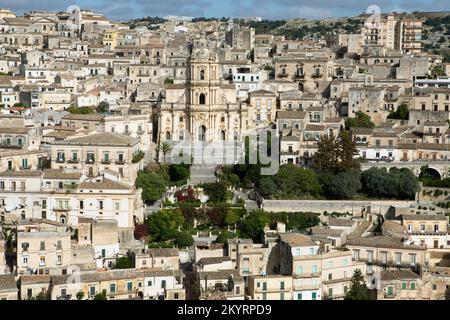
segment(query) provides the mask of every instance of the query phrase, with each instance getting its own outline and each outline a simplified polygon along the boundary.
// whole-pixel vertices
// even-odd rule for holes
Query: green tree
[[[184,217],[180,209],[171,210],[165,209],[148,216],[145,222],[149,226],[150,234],[152,240],[157,242],[171,240],[176,233],[178,229],[184,224]]]
[[[415,199],[415,196],[419,189],[419,185],[418,180],[411,170],[404,168],[400,169],[396,168],[391,168],[389,172],[391,177],[394,188],[393,189],[395,192],[394,196],[399,199]]]
[[[369,290],[364,279],[364,277],[360,269],[356,269],[351,279],[351,282],[350,287],[344,298],[346,300],[369,300]]]
[[[405,168],[399,169],[395,168],[391,168],[389,172],[384,168],[372,168],[362,173],[361,178],[362,185],[364,192],[370,196],[384,198],[410,199],[414,199],[415,195],[419,188],[418,181],[414,174],[410,170]]]
[[[435,66],[432,70],[432,75],[435,79],[436,78],[440,76],[444,76],[446,75],[445,70],[443,66]]]
[[[117,259],[114,265],[114,269],[130,269],[134,267],[134,264],[132,258],[128,256],[124,256]]]
[[[236,234],[232,232],[226,231],[222,231],[217,237],[215,241],[215,243],[227,243],[227,240],[230,239],[237,238],[237,234]]]
[[[318,144],[318,151],[314,154],[313,161],[313,168],[318,172],[326,172],[335,173],[346,172],[352,170],[358,170],[361,166],[355,157],[358,153],[356,142],[352,140],[348,131],[342,131],[337,139],[332,135],[330,136],[324,136]]]
[[[44,293],[44,292],[41,291],[39,294],[38,293],[35,299],[38,300],[51,300],[50,293],[49,291]]]
[[[183,232],[178,232],[176,233],[174,238],[175,244],[179,246],[180,247],[188,247],[192,246],[194,242],[193,238],[191,234],[185,231],[181,231]]]
[[[300,168],[292,164],[288,164],[280,167],[280,168],[275,178],[279,193],[288,197],[297,198],[295,197],[315,196],[321,194],[321,187],[318,181],[317,176],[315,172],[309,169]]]
[[[269,220],[265,213],[259,210],[252,212],[243,219],[239,225],[239,233],[240,237],[245,238],[257,239],[260,236]]]
[[[308,212],[267,212],[266,214],[272,224],[279,222],[285,223],[289,230],[297,230],[301,231],[319,225],[320,221],[319,214]]]
[[[354,127],[367,128],[374,128],[375,124],[372,122],[370,117],[366,114],[362,112],[357,112],[354,118],[347,118],[345,122],[345,126],[346,130],[349,130]]]
[[[401,104],[397,109],[394,113],[394,111],[389,114],[388,118],[391,119],[404,120],[408,120],[409,118],[409,109],[407,105],[405,104]]]
[[[164,177],[157,173],[144,171],[140,171],[137,176],[135,184],[137,188],[142,188],[142,198],[144,202],[150,202],[152,203],[160,199],[166,190],[167,184],[168,184]]]
[[[107,300],[107,293],[105,289],[103,289],[101,293],[97,293],[94,297],[94,300]]]
[[[389,197],[392,193],[392,181],[387,170],[384,168],[376,168],[374,167],[367,170],[362,173],[361,180],[364,192],[370,196],[375,197],[382,197],[384,198]]]
[[[163,155],[163,161],[165,164],[166,160],[166,157],[168,153],[172,150],[172,146],[168,143],[167,142],[163,142],[157,147],[158,155],[161,151]]]
[[[203,187],[205,194],[209,197],[209,201],[212,202],[221,202],[225,201],[226,194],[227,192],[227,188],[225,184],[221,182],[215,182],[217,183],[212,183],[204,184]]]
[[[74,114],[89,114],[94,113],[94,110],[88,107],[82,107],[70,106],[67,110],[69,113]]]
[[[240,218],[241,220],[241,215],[235,210],[232,209],[227,211],[225,216],[224,219],[224,223],[229,226],[234,225],[239,222]]]
[[[331,196],[342,199],[352,199],[354,196],[362,187],[360,179],[361,175],[360,171],[352,170],[354,171],[343,172],[335,176],[335,177],[328,189]]]
[[[277,192],[277,186],[272,177],[273,176],[264,176],[266,177],[262,177],[259,182],[259,189],[261,193],[264,197],[269,197]]]
[[[109,107],[110,107],[108,102],[104,101],[103,101],[101,102],[100,102],[96,109],[97,112],[100,113],[104,113],[109,112]]]
[[[332,135],[328,136],[324,135],[318,143],[318,148],[317,152],[313,155],[313,167],[316,171],[321,172],[336,172],[336,164],[338,163],[339,157],[338,152],[338,148],[335,137]]]
[[[77,300],[82,300],[84,297],[84,293],[83,291],[79,291],[76,295]]]
[[[339,138],[337,144],[338,152],[338,158],[337,167],[334,172],[346,172],[352,170],[360,170],[360,165],[359,161],[355,158],[359,153],[356,142],[351,137],[348,131],[344,131],[340,133]]]
[[[169,178],[170,176],[170,181],[175,182],[181,182],[185,183],[190,176],[190,166],[186,164],[170,164],[168,168]]]

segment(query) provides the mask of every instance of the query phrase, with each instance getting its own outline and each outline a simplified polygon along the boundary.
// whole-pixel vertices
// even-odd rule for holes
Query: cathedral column
[[[227,110],[227,114],[228,116],[227,121],[227,125],[225,133],[225,141],[228,141],[228,137],[230,130],[231,126],[230,128],[230,118],[231,116],[229,110]]]
[[[173,104],[172,107],[172,112],[171,110],[172,118],[172,131],[171,129],[172,133],[171,135],[172,141],[175,141],[174,134],[175,136],[174,128],[175,130],[174,121],[175,123],[174,119],[175,119],[173,108]]]

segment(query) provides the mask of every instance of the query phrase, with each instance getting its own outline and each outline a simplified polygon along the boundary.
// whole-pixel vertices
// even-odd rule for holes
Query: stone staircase
[[[190,169],[190,178],[189,183],[195,185],[195,184],[216,182],[216,178],[215,173],[216,166],[214,165],[199,165],[193,164]]]

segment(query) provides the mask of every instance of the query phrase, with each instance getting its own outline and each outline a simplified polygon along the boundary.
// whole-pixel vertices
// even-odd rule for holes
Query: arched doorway
[[[199,97],[199,104],[201,105],[205,105],[206,103],[206,95],[203,93],[201,93]]]
[[[224,130],[223,130],[221,131],[220,132],[220,140],[225,141],[226,139],[226,134]]]
[[[428,167],[426,168],[422,168],[419,177],[421,179],[440,180],[442,179],[441,175],[438,170],[437,170],[433,168],[428,168]]]
[[[200,125],[202,126],[199,126],[198,133],[198,140],[201,141],[206,141],[206,127],[204,125]]]
[[[66,216],[65,215],[61,215],[60,217],[60,221],[62,224],[66,224]]]
[[[166,132],[166,140],[169,141],[171,140],[171,133],[170,132]]]
[[[303,83],[299,83],[298,86],[298,90],[302,92],[304,91],[304,84]]]

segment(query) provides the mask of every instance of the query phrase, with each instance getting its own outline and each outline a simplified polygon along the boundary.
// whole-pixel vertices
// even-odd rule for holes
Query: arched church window
[[[199,128],[198,136],[198,140],[201,141],[206,141],[206,127],[203,125],[202,124]]]
[[[166,140],[171,140],[171,133],[170,132],[166,132]]]
[[[226,135],[224,130],[223,129],[220,133],[220,140],[225,141]]]
[[[206,103],[206,95],[203,93],[201,93],[199,97],[199,104],[201,105],[205,105]]]

